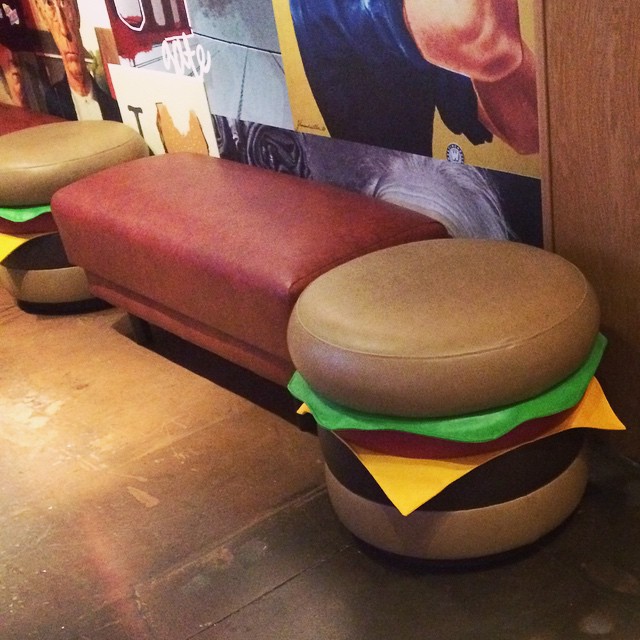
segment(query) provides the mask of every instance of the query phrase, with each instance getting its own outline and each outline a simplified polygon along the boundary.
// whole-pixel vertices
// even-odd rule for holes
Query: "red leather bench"
[[[300,293],[313,279],[337,265],[364,254],[398,244],[448,236],[445,228],[425,215],[335,187],[229,161],[194,154],[170,154],[127,162],[84,178],[58,191],[52,199],[52,211],[70,262],[85,269],[92,294],[283,386],[295,370],[289,355],[286,338],[288,318]]]

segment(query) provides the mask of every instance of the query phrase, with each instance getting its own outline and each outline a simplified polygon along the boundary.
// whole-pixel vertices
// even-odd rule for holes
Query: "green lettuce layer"
[[[40,215],[51,211],[50,205],[39,205],[41,206],[29,207],[19,207],[15,208],[11,207],[0,207],[0,217],[15,223],[27,222]]]

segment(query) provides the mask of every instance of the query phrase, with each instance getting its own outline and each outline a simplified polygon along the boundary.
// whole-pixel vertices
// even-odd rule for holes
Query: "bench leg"
[[[129,314],[129,317],[133,331],[134,338],[137,343],[142,346],[147,345],[153,342],[153,338],[151,326],[148,322],[136,316]]]

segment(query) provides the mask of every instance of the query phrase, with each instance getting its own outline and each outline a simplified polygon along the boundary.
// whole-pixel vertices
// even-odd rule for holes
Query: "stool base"
[[[105,308],[109,305],[91,295],[85,271],[79,267],[69,264],[58,233],[34,237],[21,244],[0,263],[0,282],[16,300],[18,307],[29,313],[53,315],[87,312]]]
[[[480,508],[455,511],[436,511],[420,510],[403,517],[394,507],[369,500],[351,491],[339,482],[326,465],[325,470],[329,498],[340,521],[358,538],[376,548],[396,555],[425,560],[454,560],[475,559],[500,554],[531,544],[560,525],[575,509],[583,496],[588,477],[586,454],[583,449],[567,468],[554,479],[530,493],[509,501]]]

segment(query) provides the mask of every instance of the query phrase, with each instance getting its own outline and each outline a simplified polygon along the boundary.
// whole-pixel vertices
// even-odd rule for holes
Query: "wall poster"
[[[444,0],[358,0],[347,3],[337,0],[273,0],[296,130],[407,152],[536,177],[539,173],[536,62],[533,0],[463,3]],[[465,40],[467,33],[482,33],[478,42]]]
[[[511,239],[541,246],[542,232],[538,138],[534,0],[231,0],[4,0],[0,17],[0,101],[73,119],[105,118],[123,121],[142,133],[154,153],[192,150],[353,189],[421,211],[442,221],[452,235]],[[465,34],[482,34],[480,41]]]

